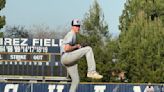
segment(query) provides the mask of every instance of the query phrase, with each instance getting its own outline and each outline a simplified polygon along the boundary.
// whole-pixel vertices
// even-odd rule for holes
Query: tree
[[[29,29],[30,33],[29,31],[30,35],[30,37],[33,38],[53,38],[55,34],[55,33],[50,30],[48,26],[42,25],[33,25],[31,29]]]
[[[163,40],[164,34],[163,36],[164,25],[164,21],[163,11],[164,7],[163,5],[164,1],[162,0],[128,0],[125,4],[125,9],[124,9],[122,14],[120,17],[120,24],[119,29],[120,27],[121,32],[119,36],[119,51],[118,55],[119,63],[116,65],[126,71],[129,82],[163,82],[163,78],[161,77],[164,77],[162,67],[164,67],[163,56],[163,48],[164,50],[163,44]]]
[[[162,24],[164,24],[164,5],[163,7],[164,0],[127,0],[127,2],[125,4],[125,8],[122,13],[122,14],[119,19],[120,20],[120,24],[119,29],[122,31],[126,31],[133,20],[137,15],[139,11],[140,12],[142,9],[145,13],[145,16],[142,16],[147,19],[149,19],[150,18],[153,22],[155,18],[160,18],[162,20]]]
[[[29,34],[27,30],[22,26],[12,26],[14,27],[7,26],[5,32],[4,33],[4,37],[16,38],[14,37],[19,38],[28,38],[29,36]]]
[[[0,29],[4,27],[3,26],[5,25],[5,16],[0,16]],[[0,0],[0,11],[5,7],[6,1],[7,0]],[[0,37],[3,37],[3,32],[0,32]]]
[[[3,26],[5,25],[5,17],[4,16],[0,16],[0,29],[4,27]],[[5,7],[6,1],[7,0],[0,0],[0,11]]]
[[[97,69],[97,71],[104,75],[105,78],[99,81],[108,81],[108,76],[105,75],[108,75],[110,66],[110,62],[107,57],[108,57],[108,52],[106,52],[106,49],[104,49],[107,43],[107,39],[110,39],[110,37],[107,23],[104,20],[104,16],[100,7],[97,1],[95,0],[94,0],[93,5],[90,7],[89,12],[87,12],[85,16],[84,15],[82,30],[82,34],[78,36],[78,42],[81,43],[85,43],[93,48],[93,50],[95,57]],[[80,59],[79,69],[80,71],[81,81],[94,81],[96,80],[91,80],[87,78],[86,77],[87,69],[87,65],[84,57],[81,61]],[[107,66],[109,67],[105,67],[105,65]]]
[[[66,33],[67,31],[68,33],[68,28],[65,28],[61,27],[63,28],[58,27],[55,29],[51,29],[47,26],[42,24],[43,25],[33,25],[32,28],[29,29],[29,32],[30,38],[52,38],[59,39],[63,38]]]

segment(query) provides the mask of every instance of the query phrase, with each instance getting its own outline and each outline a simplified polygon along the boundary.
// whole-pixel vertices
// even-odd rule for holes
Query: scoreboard
[[[57,76],[62,77],[67,75],[66,70],[62,65],[60,62],[60,46],[62,42],[62,39],[46,39],[28,38],[0,38],[0,75],[11,75],[32,76]]]

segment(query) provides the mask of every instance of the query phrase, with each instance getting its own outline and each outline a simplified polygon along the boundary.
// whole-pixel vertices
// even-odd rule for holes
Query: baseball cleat
[[[103,77],[103,76],[96,72],[88,72],[87,75],[87,77],[94,79],[102,79]]]

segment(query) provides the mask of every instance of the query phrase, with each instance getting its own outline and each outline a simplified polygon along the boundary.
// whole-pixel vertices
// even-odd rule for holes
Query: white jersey
[[[60,49],[61,53],[65,52],[64,47],[64,45],[68,44],[72,46],[74,46],[76,43],[76,33],[75,33],[71,31],[70,32],[69,31],[65,37],[64,37],[61,47],[60,46],[61,50]]]

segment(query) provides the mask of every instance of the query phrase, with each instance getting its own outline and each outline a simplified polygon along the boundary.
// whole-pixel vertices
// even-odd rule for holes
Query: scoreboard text
[[[60,47],[62,40],[60,39],[40,39],[32,38],[34,39],[22,38],[0,38],[0,61],[7,61],[5,60],[12,61],[50,61],[51,55],[51,53],[59,54],[60,52]]]

